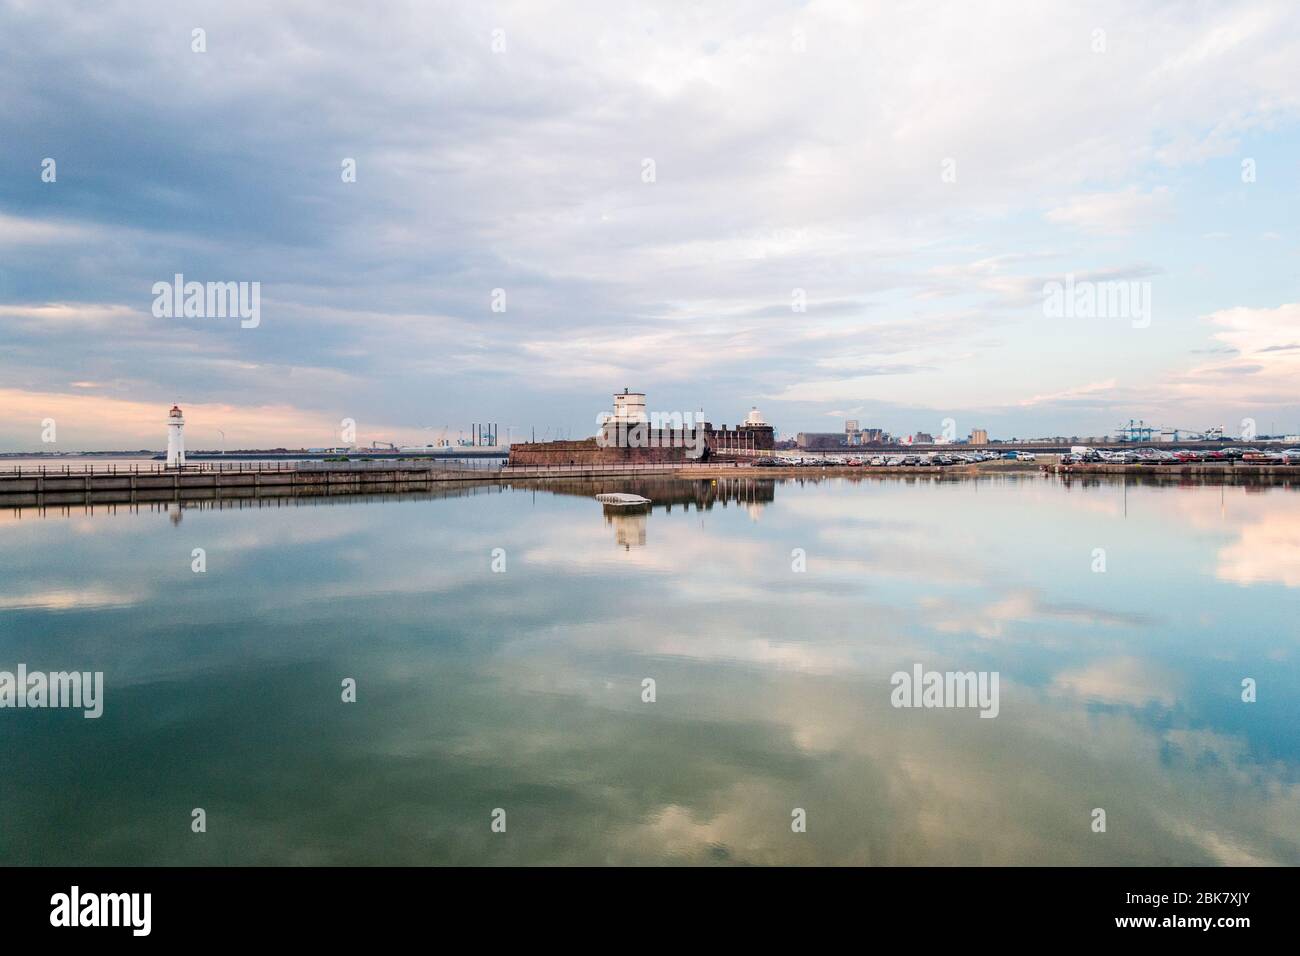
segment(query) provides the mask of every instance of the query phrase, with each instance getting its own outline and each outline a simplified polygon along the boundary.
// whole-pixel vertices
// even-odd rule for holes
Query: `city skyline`
[[[241,5],[104,4],[93,13],[9,4],[0,15],[5,84],[0,181],[0,451],[43,451],[42,422],[58,422],[58,449],[159,447],[167,406],[186,407],[193,447],[257,447],[335,444],[342,419],[354,420],[360,441],[417,442],[437,430],[499,421],[501,434],[591,434],[610,393],[627,385],[649,393],[652,407],[737,422],[756,404],[783,435],[840,429],[846,417],[898,434],[984,428],[992,435],[1105,435],[1131,418],[1179,428],[1300,432],[1300,314],[1293,215],[1297,177],[1297,15],[1284,3],[1190,9],[1098,4],[1085,11],[1024,9],[1012,17],[964,4],[931,4],[926,15],[832,3],[660,11],[572,7],[560,15],[511,4],[431,10],[403,4],[347,30],[292,3],[273,12]],[[200,283],[257,284],[258,320],[159,313],[156,286],[179,276]],[[1101,303],[1123,291],[1118,314]]]

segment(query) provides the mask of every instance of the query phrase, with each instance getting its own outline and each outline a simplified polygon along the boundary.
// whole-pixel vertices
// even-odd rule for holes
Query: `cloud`
[[[1012,590],[1003,597],[985,604],[972,614],[968,608],[959,608],[946,601],[932,599],[927,602],[928,611],[933,614],[932,625],[936,630],[947,633],[972,633],[984,639],[1001,639],[1007,637],[1009,626],[1037,621],[1054,620],[1074,621],[1113,627],[1139,627],[1149,622],[1143,615],[1075,604],[1050,602],[1031,590]]]
[[[0,595],[0,610],[37,610],[60,611],[128,607],[138,603],[143,595],[101,586],[50,589],[28,593],[9,595]]]
[[[52,219],[45,219],[11,216],[0,212],[0,247],[61,244],[65,244],[90,238],[96,230],[77,223],[70,223]]]
[[[1068,226],[1092,233],[1109,234],[1127,233],[1143,227],[1148,227],[1168,217],[1173,207],[1172,198],[1167,188],[1160,187],[1149,192],[1141,192],[1136,186],[1117,192],[1088,194],[1071,197],[1067,202],[1047,212],[1046,217],[1050,222]]]
[[[1219,579],[1243,586],[1279,584],[1289,588],[1300,588],[1300,508],[1284,498],[1271,501],[1269,514],[1242,526],[1235,541],[1222,547],[1218,553],[1216,573]]]
[[[1071,387],[1054,392],[1030,397],[1023,400],[1019,403],[1025,407],[1042,404],[1056,404],[1095,400],[1111,393],[1117,387],[1117,381],[1113,378],[1102,381]]]
[[[1216,329],[1211,336],[1218,343],[1216,350],[1232,357],[1225,360],[1198,365],[1170,380],[1169,386],[1192,403],[1220,402],[1248,412],[1259,406],[1288,404],[1294,401],[1294,383],[1300,379],[1300,351],[1288,344],[1300,325],[1300,303],[1288,303],[1274,308],[1233,308],[1212,313],[1204,319]]]
[[[0,388],[0,405],[6,408],[6,416],[0,423],[0,442],[59,451],[78,451],[98,448],[124,450],[165,448],[165,406],[85,393],[40,393]],[[219,448],[223,444],[218,429],[225,431],[225,447],[256,447],[260,436],[267,434],[283,436],[285,448],[339,444],[340,420],[328,413],[286,405],[260,406],[230,404],[186,404],[187,445],[191,450]],[[57,441],[52,445],[41,444],[42,422],[49,417],[55,420]],[[360,428],[360,440],[379,431],[391,431],[391,426],[367,427]],[[139,444],[143,435],[147,444]]]
[[[1176,696],[1170,686],[1171,677],[1147,661],[1131,657],[1121,657],[1096,662],[1080,668],[1061,672],[1052,679],[1051,689],[1057,693],[1106,703],[1141,707],[1152,701],[1166,707],[1174,706]]]
[[[1103,337],[1053,354],[1033,335],[1007,332],[1042,293],[1036,272],[1100,269],[1083,240],[1131,238],[1131,257],[1186,280],[1189,265],[1154,229],[1175,213],[1200,235],[1222,225],[1222,197],[1183,186],[1177,175],[1231,152],[1247,133],[1276,147],[1300,114],[1293,72],[1300,41],[1286,2],[1181,14],[1111,2],[1088,10],[1024,8],[994,23],[982,9],[954,1],[915,9],[830,3],[795,6],[775,1],[734,6],[547,10],[491,3],[450,11],[397,2],[382,16],[230,1],[207,11],[208,53],[189,52],[193,15],[163,2],[103,2],[93,15],[53,5],[8,5],[0,15],[0,139],[16,146],[0,155],[0,305],[29,311],[0,323],[0,381],[33,394],[64,390],[74,381],[108,382],[132,400],[160,404],[182,391],[201,404],[329,408],[411,429],[430,419],[587,423],[613,389],[632,383],[681,407],[742,408],[767,395],[777,425],[794,432],[825,403],[973,408],[967,368],[978,360],[1002,391],[978,400],[1020,414],[1015,399],[1047,390],[1020,377],[1032,360],[1047,380],[1108,378],[1117,348]],[[265,316],[256,334],[148,320],[149,287],[179,271],[204,281],[261,281]],[[136,315],[121,327],[87,317],[104,302]],[[55,303],[83,316],[49,323],[30,311]],[[45,154],[58,159],[58,182],[42,183],[37,163]],[[1241,302],[1235,287],[1219,284],[1208,307]],[[1097,22],[1111,23],[1104,55],[1089,48]],[[1250,221],[1232,234],[1257,235],[1276,223]],[[357,160],[357,182],[341,181],[342,159]],[[495,288],[509,293],[506,313],[488,306]],[[806,291],[808,311],[791,311],[792,289]],[[493,53],[492,29],[505,30],[506,50]],[[644,159],[655,161],[655,181],[642,181]],[[269,422],[256,441],[281,443]],[[1172,347],[1196,347],[1191,328]],[[951,158],[956,181],[939,176]]]

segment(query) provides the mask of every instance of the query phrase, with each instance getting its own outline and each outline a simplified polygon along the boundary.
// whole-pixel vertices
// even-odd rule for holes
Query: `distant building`
[[[877,428],[861,428],[859,420],[846,420],[842,445],[853,446],[879,444],[888,441],[889,437],[883,429]],[[806,433],[812,435],[818,435],[824,433]]]
[[[744,423],[733,428],[715,426],[692,413],[647,413],[645,394],[625,391],[614,395],[614,410],[601,415],[598,436],[575,441],[516,443],[510,446],[509,463],[514,466],[586,465],[624,463],[669,463],[752,456],[773,451],[775,431],[756,408],[751,408]]]
[[[916,433],[913,437],[913,442],[917,444],[934,444],[934,439],[932,435],[928,433]]]
[[[971,430],[970,436],[969,440],[971,444],[988,444],[988,433],[986,429],[977,428]]]
[[[843,448],[848,443],[845,435],[837,432],[827,433],[801,432],[797,434],[796,443],[797,447],[804,450],[825,450]]]

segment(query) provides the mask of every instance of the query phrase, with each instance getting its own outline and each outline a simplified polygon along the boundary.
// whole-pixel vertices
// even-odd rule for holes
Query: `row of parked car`
[[[960,453],[932,453],[921,455],[834,456],[770,457],[756,459],[754,464],[761,467],[792,466],[823,467],[827,466],[844,467],[940,467],[972,464],[1001,457],[1017,457],[1021,460],[1034,460],[1034,455],[1027,453],[1010,453],[1004,456],[985,452],[964,452]]]
[[[1230,462],[1239,460],[1247,463],[1270,464],[1300,464],[1300,448],[1262,451],[1252,447],[1228,447],[1220,449],[1188,449],[1168,450],[1147,448],[1121,451],[1110,451],[1090,449],[1084,452],[1062,455],[1061,464],[1094,463],[1162,465],[1170,464]]]

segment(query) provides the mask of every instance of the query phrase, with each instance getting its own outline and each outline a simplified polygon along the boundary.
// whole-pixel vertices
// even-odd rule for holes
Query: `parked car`
[[[1024,462],[1032,462],[1036,461],[1036,456],[1034,453],[1022,451],[1015,453],[1016,460]]]

